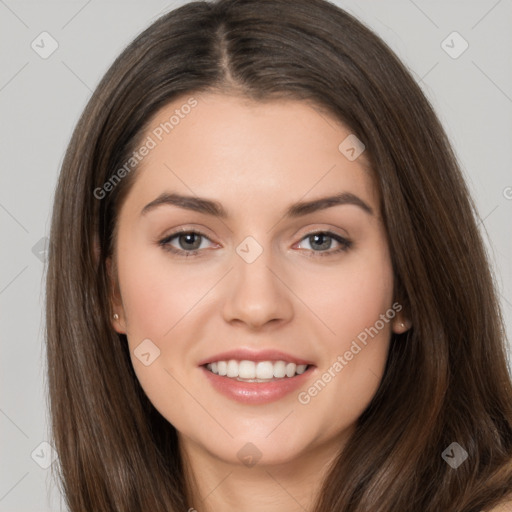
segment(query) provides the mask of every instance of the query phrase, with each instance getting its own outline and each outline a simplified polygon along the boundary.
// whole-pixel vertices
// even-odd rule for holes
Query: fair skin
[[[114,329],[127,335],[134,370],[147,396],[160,413],[178,430],[181,451],[196,482],[189,494],[190,506],[200,511],[283,511],[311,510],[327,468],[353,432],[355,422],[373,398],[382,378],[392,332],[401,333],[411,327],[403,311],[394,313],[354,356],[344,356],[358,336],[390,311],[395,300],[391,261],[377,193],[364,153],[351,162],[337,147],[351,132],[331,116],[303,101],[283,100],[256,103],[243,98],[210,93],[194,96],[199,102],[145,157],[119,214],[115,256],[119,288],[113,298]],[[256,352],[267,349],[277,350],[311,363],[300,387],[270,402],[248,403],[228,397],[213,386],[200,362],[236,347]],[[225,219],[166,203],[141,214],[142,209],[165,191],[218,201],[228,213]],[[353,194],[372,211],[352,203],[334,205],[292,218],[284,215],[292,204],[342,193]],[[189,97],[183,97],[166,106],[153,118],[147,133],[170,117]],[[236,250],[249,235],[263,251],[250,263]],[[133,352],[146,339],[151,340],[146,351],[160,350],[159,357],[146,366]],[[331,369],[327,384],[306,402],[297,398]],[[347,250],[335,251],[344,245],[334,238],[314,238],[319,231],[350,240]],[[157,242],[167,238],[167,246],[183,251],[199,250],[186,258],[168,251]],[[259,460],[253,466],[246,465],[237,454],[245,446],[245,452]],[[203,237],[179,236],[168,238],[178,230],[200,232]],[[332,371],[340,354],[345,362],[341,371]],[[254,254],[256,245],[243,246]]]

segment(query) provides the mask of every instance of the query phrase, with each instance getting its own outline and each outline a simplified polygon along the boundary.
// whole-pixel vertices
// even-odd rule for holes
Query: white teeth
[[[213,373],[224,376],[241,380],[250,380],[263,381],[282,378],[286,377],[290,378],[305,372],[309,365],[297,365],[294,363],[282,361],[262,361],[256,362],[248,360],[236,361],[238,360],[230,360],[226,361],[218,361],[207,364],[206,367]]]
[[[227,373],[227,362],[225,361],[218,361],[217,364],[217,370],[219,375],[221,376],[225,376]],[[213,372],[213,364],[215,363],[212,363],[212,367],[210,368]]]
[[[285,369],[287,377],[292,377],[295,375],[296,365],[293,363],[289,363],[286,365],[286,369]]]
[[[274,363],[273,372],[274,377],[279,378],[281,378],[285,377],[286,373],[286,363],[283,361],[278,361]]]
[[[273,374],[273,363],[269,361],[261,361],[257,363],[256,368],[256,378],[261,379],[271,379],[274,377]]]
[[[229,360],[227,363],[227,372],[226,376],[229,377],[238,377],[239,375],[239,366],[237,361],[233,360]]]
[[[246,379],[252,379],[256,378],[256,364],[252,361],[243,360],[239,363],[238,368],[238,377]],[[212,370],[213,372],[213,367]]]
[[[301,374],[304,373],[307,367],[307,365],[297,365],[296,372],[297,374]]]

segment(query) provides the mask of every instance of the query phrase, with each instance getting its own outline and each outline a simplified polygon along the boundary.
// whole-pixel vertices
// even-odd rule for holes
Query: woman
[[[100,83],[77,126],[64,161],[55,197],[47,282],[47,330],[50,403],[54,441],[59,457],[63,492],[71,511],[196,510],[276,510],[404,512],[507,510],[512,495],[512,390],[499,307],[470,197],[442,127],[416,83],[385,44],[346,12],[322,0],[222,0],[187,4],[158,19],[123,52]]]

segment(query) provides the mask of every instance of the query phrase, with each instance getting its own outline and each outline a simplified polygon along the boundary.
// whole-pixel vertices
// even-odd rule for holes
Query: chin
[[[255,466],[259,467],[268,466],[275,466],[287,464],[294,462],[297,458],[304,454],[308,445],[303,440],[291,438],[286,432],[278,436],[273,434],[261,436],[256,435],[252,436],[246,432],[242,435],[238,436],[234,436],[234,439],[226,438],[225,442],[212,444],[211,442],[204,446],[212,455],[230,465],[244,466],[251,468]]]

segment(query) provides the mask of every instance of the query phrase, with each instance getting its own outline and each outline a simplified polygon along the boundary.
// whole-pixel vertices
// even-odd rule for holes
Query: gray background
[[[2,238],[0,288],[1,325],[0,412],[0,511],[37,511],[60,510],[60,494],[50,478],[50,470],[39,466],[51,462],[51,448],[43,444],[48,438],[48,419],[45,402],[44,301],[44,237],[48,236],[52,199],[60,165],[73,128],[92,91],[113,60],[136,35],[160,15],[185,2],[145,1],[42,1],[0,0],[0,35],[1,43],[0,90],[2,162],[1,168],[0,215]],[[459,0],[441,1],[413,0],[380,1],[376,0],[341,0],[336,3],[354,14],[377,32],[395,51],[410,69],[433,104],[452,141],[475,199],[482,220],[480,226],[493,262],[510,340],[512,329],[512,240],[510,228],[512,213],[512,30],[512,0]],[[30,46],[33,41],[48,50],[51,40],[38,37],[45,30],[58,42],[58,49],[45,60]],[[457,36],[446,37],[456,30],[469,45],[466,51],[456,58],[465,43]]]

